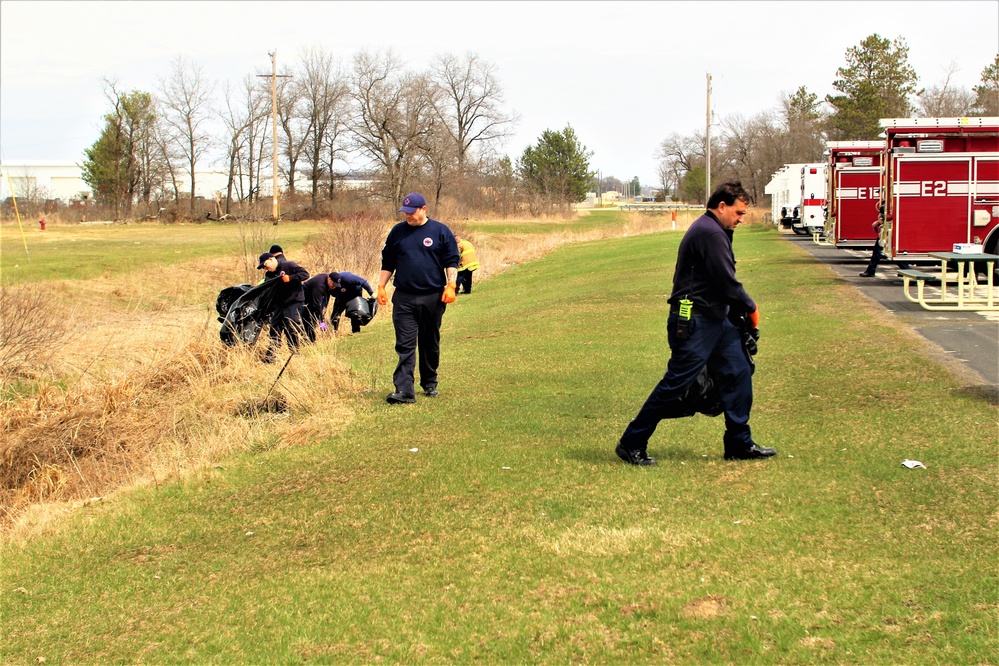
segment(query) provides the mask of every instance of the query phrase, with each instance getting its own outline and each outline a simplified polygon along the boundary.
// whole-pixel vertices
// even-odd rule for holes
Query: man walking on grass
[[[743,347],[742,335],[730,318],[746,316],[754,329],[759,327],[759,309],[736,278],[732,239],[734,231],[747,211],[749,197],[739,182],[727,182],[716,189],[707,202],[707,211],[690,226],[680,243],[674,275],[667,326],[667,334],[671,355],[665,375],[654,388],[639,412],[625,430],[616,448],[617,455],[629,464],[643,466],[655,465],[657,461],[647,455],[647,445],[661,420],[686,416],[683,399],[705,365],[716,383],[724,410],[726,429],[723,439],[725,459],[749,459],[775,456],[775,449],[758,445],[752,440],[749,421],[753,397],[751,365]]]
[[[389,233],[382,251],[382,263],[377,292],[378,304],[384,306],[388,301],[386,286],[394,274],[393,312],[392,317],[396,338],[395,348],[399,358],[393,377],[394,391],[385,398],[389,404],[415,403],[415,372],[417,348],[419,352],[420,383],[426,397],[436,397],[440,354],[440,327],[447,304],[454,302],[459,254],[454,235],[447,226],[427,217],[427,207],[424,197],[416,192],[405,197],[399,211],[405,215],[405,221],[396,224]]]

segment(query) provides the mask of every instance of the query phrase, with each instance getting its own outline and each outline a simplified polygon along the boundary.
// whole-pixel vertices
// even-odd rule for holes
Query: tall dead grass
[[[235,282],[240,270],[238,257],[171,269],[150,268],[138,278],[88,281],[73,285],[73,294],[54,283],[52,305],[72,332],[69,343],[53,352],[48,373],[7,378],[0,418],[0,531],[9,537],[28,536],[46,527],[50,518],[75,505],[108,495],[125,486],[160,482],[209,468],[227,454],[299,444],[329,435],[350,421],[350,395],[355,389],[347,369],[338,356],[335,339],[324,339],[293,357],[277,385],[273,384],[280,368],[260,363],[261,344],[256,348],[227,348],[219,341],[214,301],[219,289]]]

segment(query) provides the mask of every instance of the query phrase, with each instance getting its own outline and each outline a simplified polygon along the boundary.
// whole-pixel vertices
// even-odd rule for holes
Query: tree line
[[[826,140],[877,140],[882,130],[878,122],[881,118],[999,116],[999,56],[982,70],[980,83],[970,91],[951,82],[957,67],[951,64],[943,81],[925,88],[918,88],[918,76],[908,61],[909,50],[904,38],[889,39],[873,34],[846,50],[844,66],[838,69],[832,85],[835,91],[821,100],[803,84],[793,93],[781,93],[777,107],[748,117],[736,114],[720,119],[720,136],[711,133],[711,183],[739,179],[755,202],[763,199],[765,187],[774,172],[784,164],[817,162],[822,160]],[[689,133],[674,133],[661,142],[656,153],[658,193],[693,202],[703,202],[705,198],[707,158],[706,129]]]
[[[217,216],[244,215],[262,200],[273,170],[272,102],[276,104],[278,169],[282,199],[298,200],[310,214],[328,212],[358,197],[394,205],[406,191],[420,189],[437,205],[447,196],[469,210],[540,213],[582,201],[589,190],[642,192],[638,179],[599,178],[590,168],[591,155],[568,122],[562,130],[547,130],[514,161],[499,150],[519,119],[506,108],[496,65],[476,55],[438,54],[424,71],[410,68],[391,50],[358,53],[348,60],[338,60],[326,48],[304,48],[294,64],[277,75],[250,75],[219,90],[200,65],[178,57],[156,91],[122,90],[114,79],[103,82],[110,108],[98,140],[84,152],[83,175],[98,202],[110,207],[116,219],[133,216],[132,206],[153,207],[168,202],[195,218],[196,173],[210,164],[228,174],[226,191],[218,196]],[[999,115],[999,56],[983,70],[981,83],[971,91],[952,85],[953,65],[942,83],[919,90],[904,38],[890,40],[874,34],[846,51],[846,64],[837,70],[833,93],[821,100],[804,85],[780,96],[778,106],[751,116],[733,115],[720,119],[721,133],[711,133],[711,180],[740,179],[754,200],[760,200],[770,175],[784,163],[821,161],[825,140],[875,139],[881,131],[877,121],[884,117]],[[670,134],[657,148],[657,196],[703,203],[706,178],[705,130]],[[363,191],[347,190],[342,183],[350,176],[371,182]]]

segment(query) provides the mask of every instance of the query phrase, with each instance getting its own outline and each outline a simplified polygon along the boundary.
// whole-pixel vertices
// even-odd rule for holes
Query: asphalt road
[[[986,396],[993,402],[999,402],[999,312],[960,312],[928,311],[904,298],[901,278],[897,277],[897,269],[891,262],[881,262],[875,278],[859,278],[859,273],[865,270],[870,257],[870,251],[839,249],[830,245],[818,245],[809,237],[785,234],[786,240],[798,246],[832,269],[843,280],[902,320],[928,340],[939,350],[942,360],[951,360],[949,364],[975,392]]]

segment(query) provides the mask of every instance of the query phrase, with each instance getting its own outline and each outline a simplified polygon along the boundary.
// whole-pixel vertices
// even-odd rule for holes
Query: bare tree
[[[434,130],[425,137],[421,144],[423,159],[433,186],[435,206],[440,203],[441,194],[445,184],[452,176],[459,173],[461,161],[457,153],[457,145],[442,123],[438,123]]]
[[[658,161],[658,168],[674,186],[674,191],[683,197],[699,201],[703,199],[705,159],[705,137],[703,132],[686,135],[674,133],[661,143],[656,155]],[[698,189],[702,190],[699,194]]]
[[[245,89],[245,99],[250,120],[246,134],[246,149],[244,157],[239,163],[240,183],[241,188],[243,175],[247,180],[246,192],[240,191],[240,200],[246,200],[250,205],[259,200],[262,166],[265,160],[272,158],[272,135],[273,127],[270,115],[271,104],[269,88],[258,80],[255,87],[248,83]]]
[[[310,119],[304,115],[301,108],[305,87],[290,76],[279,80],[277,88],[277,114],[282,136],[280,138],[281,150],[286,160],[285,174],[287,179],[289,193],[294,196],[297,166],[302,155],[307,137],[311,130]]]
[[[946,68],[944,80],[940,83],[932,85],[918,93],[916,103],[917,112],[920,116],[936,118],[945,117],[962,117],[972,115],[976,102],[976,94],[962,86],[956,86],[951,83],[952,78],[959,70],[957,63],[953,62]]]
[[[307,129],[304,139],[304,148],[310,169],[312,211],[317,210],[320,181],[324,174],[333,179],[332,165],[338,146],[335,138],[341,134],[340,128],[345,120],[348,86],[344,73],[336,66],[332,54],[320,48],[305,49],[302,56],[301,101],[301,111],[306,120]]]
[[[365,51],[354,56],[352,83],[355,111],[351,127],[351,132],[360,152],[371,160],[384,175],[385,185],[382,195],[393,201],[400,201],[405,184],[412,179],[426,138],[433,130],[435,120],[432,103],[431,90],[424,75],[402,71],[398,58],[390,51],[373,55]]]
[[[202,67],[179,57],[174,62],[171,77],[161,84],[165,113],[165,121],[172,131],[172,137],[185,161],[190,174],[190,212],[193,217],[195,207],[196,177],[197,164],[209,149],[210,141],[207,124],[211,114],[212,96],[214,92],[214,84],[206,78]]]
[[[262,125],[266,126],[267,111],[264,97],[254,76],[247,75],[241,83],[241,87],[235,92],[227,82],[225,89],[225,112],[220,115],[225,128],[224,147],[228,171],[225,215],[231,214],[231,204],[234,187],[238,190],[242,200],[242,165],[246,163],[249,181],[248,191],[253,192],[254,167],[253,160],[254,149],[259,151],[258,136]]]
[[[438,55],[431,66],[430,77],[438,93],[435,97],[434,111],[453,142],[459,177],[464,177],[470,152],[477,146],[494,142],[507,136],[511,133],[515,119],[502,111],[503,92],[496,76],[496,66],[481,60],[476,54],[468,53],[463,60],[451,54]]]

